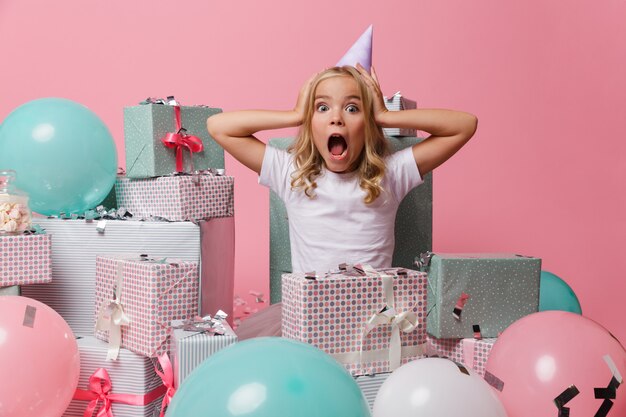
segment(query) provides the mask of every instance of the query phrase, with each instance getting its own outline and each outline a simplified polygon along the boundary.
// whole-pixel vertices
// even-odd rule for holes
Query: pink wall
[[[626,142],[622,137],[626,127],[626,48],[625,1],[605,0],[499,2],[485,0],[391,1],[379,2],[320,0],[315,2],[259,1],[227,1],[189,0],[176,3],[165,1],[1,0],[0,5],[0,50],[2,54],[0,120],[21,103],[40,97],[59,96],[79,101],[94,110],[109,126],[118,145],[120,160],[124,161],[122,109],[149,96],[176,95],[184,104],[209,104],[229,109],[266,107],[284,109],[293,105],[301,82],[321,67],[332,65],[370,23],[374,23],[374,60],[386,94],[400,90],[423,107],[450,107],[474,112],[481,119],[475,139],[459,154],[435,173],[434,249],[440,251],[505,251],[542,256],[545,268],[565,278],[578,294],[586,314],[626,341],[622,302],[626,289],[624,248],[626,241]],[[268,262],[268,193],[256,183],[256,177],[229,158],[226,167],[236,179],[237,245],[237,292],[245,296],[250,288],[267,292]],[[264,139],[284,132],[262,134]]]

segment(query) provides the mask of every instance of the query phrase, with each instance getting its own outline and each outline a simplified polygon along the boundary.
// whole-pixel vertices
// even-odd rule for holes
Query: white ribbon
[[[123,281],[123,272],[124,260],[117,260],[117,273],[114,298],[107,304],[102,304],[96,325],[96,330],[109,331],[109,345],[106,360],[116,360],[118,356],[121,344],[121,326],[128,326],[130,322],[129,317],[125,314],[123,306],[121,302],[122,285]]]
[[[386,306],[371,317],[365,325],[363,333],[361,337],[359,353],[360,363],[363,364],[363,345],[366,337],[377,326],[391,324],[391,334],[389,342],[388,355],[391,372],[399,367],[401,363],[403,349],[401,344],[400,331],[407,333],[415,330],[418,325],[417,313],[410,311],[398,312],[395,308],[395,302],[393,290],[393,283],[394,277],[386,274],[381,275],[369,265],[364,265],[364,271],[367,273],[372,273],[381,278],[383,286],[383,292]]]

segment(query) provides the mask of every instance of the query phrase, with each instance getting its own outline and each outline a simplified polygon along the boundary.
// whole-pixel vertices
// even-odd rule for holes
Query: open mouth
[[[347,154],[347,150],[348,146],[346,140],[340,134],[334,134],[329,137],[328,144],[328,149],[330,153],[331,158],[337,160],[341,160],[345,158]]]

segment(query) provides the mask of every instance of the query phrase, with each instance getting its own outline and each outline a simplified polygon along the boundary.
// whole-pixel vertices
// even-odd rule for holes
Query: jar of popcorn
[[[28,205],[28,195],[15,187],[14,182],[16,175],[15,171],[11,170],[0,171],[0,234],[19,234],[31,228],[31,212]]]

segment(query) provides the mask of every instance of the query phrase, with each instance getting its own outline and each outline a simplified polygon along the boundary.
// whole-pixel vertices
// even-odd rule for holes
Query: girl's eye
[[[350,113],[355,113],[359,111],[358,107],[355,105],[349,105],[346,107],[346,111]]]
[[[319,104],[317,107],[317,111],[321,112],[325,112],[329,110],[328,106],[324,104]]]

